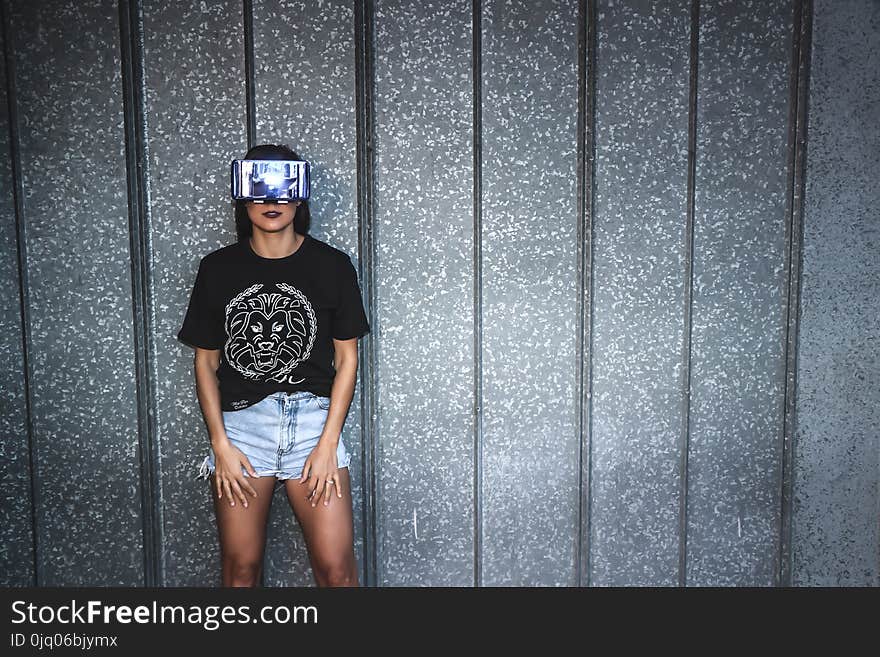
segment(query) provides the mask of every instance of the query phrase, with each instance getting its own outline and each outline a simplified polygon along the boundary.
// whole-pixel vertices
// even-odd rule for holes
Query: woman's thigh
[[[210,473],[210,480],[221,550],[224,556],[246,561],[261,561],[265,546],[267,520],[276,480],[273,476],[248,477],[247,480],[257,493],[256,498],[247,493],[248,506],[244,508],[239,499],[232,507],[226,494],[218,499],[213,473]]]
[[[299,479],[289,479],[284,482],[288,499],[297,519],[301,525],[313,564],[337,567],[342,563],[354,568],[353,531],[353,515],[349,473],[348,468],[338,468],[335,478],[343,491],[340,499],[334,489],[328,505],[324,505],[322,496],[315,506],[307,499],[309,481],[301,484]]]

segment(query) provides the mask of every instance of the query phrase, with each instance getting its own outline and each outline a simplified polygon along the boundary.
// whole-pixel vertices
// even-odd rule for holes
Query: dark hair
[[[298,154],[286,145],[262,144],[250,148],[243,159],[291,160],[301,160]],[[234,200],[236,230],[239,242],[247,240],[252,234],[253,227],[247,212],[245,201]],[[308,232],[310,224],[310,212],[307,200],[302,200],[294,217],[293,225],[296,232],[304,235]]]

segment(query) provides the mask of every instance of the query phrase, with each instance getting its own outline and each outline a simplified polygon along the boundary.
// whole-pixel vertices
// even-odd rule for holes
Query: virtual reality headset
[[[256,202],[285,203],[297,200],[309,199],[310,189],[310,166],[308,162],[296,160],[232,160],[231,191],[233,199]]]

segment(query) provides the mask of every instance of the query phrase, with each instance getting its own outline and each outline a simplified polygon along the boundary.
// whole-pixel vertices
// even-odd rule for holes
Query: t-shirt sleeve
[[[224,342],[224,327],[222,317],[210,303],[207,285],[207,276],[204,258],[200,263],[190,298],[188,307],[183,324],[177,335],[178,339],[191,346],[207,349],[220,349]]]
[[[369,332],[370,328],[367,320],[357,279],[357,273],[349,256],[340,259],[338,276],[339,286],[339,297],[337,306],[333,314],[332,327],[331,331],[334,338],[341,340],[361,337]]]

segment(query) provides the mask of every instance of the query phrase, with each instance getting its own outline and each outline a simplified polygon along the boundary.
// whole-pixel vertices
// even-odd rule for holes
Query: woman
[[[348,254],[308,235],[309,214],[307,201],[257,202],[236,200],[237,242],[202,257],[179,339],[195,347],[195,373],[197,394],[212,444],[199,472],[199,478],[210,478],[219,533],[223,586],[257,586],[261,579],[268,513],[276,479],[283,482],[289,502],[304,534],[315,581],[320,586],[358,586],[354,549],[348,454],[340,436],[353,395],[358,364],[357,339],[369,331],[355,271]],[[249,150],[244,160],[300,160],[296,153],[284,146],[260,145]]]

